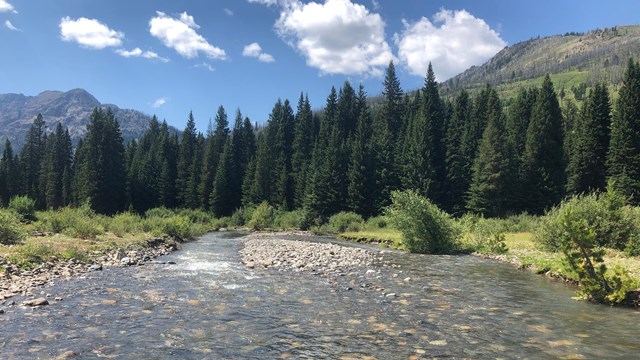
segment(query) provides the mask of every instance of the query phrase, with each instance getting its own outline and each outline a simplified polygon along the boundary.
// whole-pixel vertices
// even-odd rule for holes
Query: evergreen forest
[[[339,211],[352,211],[366,218],[380,214],[390,203],[393,190],[413,190],[456,217],[468,212],[490,217],[503,217],[519,213],[542,214],[570,195],[601,191],[609,182],[633,204],[640,204],[640,64],[630,59],[615,102],[604,83],[591,87],[580,104],[560,98],[548,75],[540,87],[520,89],[514,98],[502,99],[490,85],[473,94],[462,90],[448,98],[442,98],[431,65],[420,90],[404,92],[391,62],[385,72],[383,95],[375,102],[368,100],[365,88],[345,82],[339,89],[331,88],[321,111],[315,111],[303,92],[295,104],[277,99],[267,122],[258,128],[238,110],[231,115],[221,106],[204,134],[196,129],[192,113],[182,134],[172,135],[166,122],[153,118],[145,135],[125,145],[117,119],[110,110],[94,109],[85,136],[73,150],[69,132],[58,123],[51,133],[40,115],[35,119],[19,153],[6,141],[0,162],[0,199],[5,206],[15,195],[25,195],[35,200],[38,209],[51,209],[88,204],[96,213],[113,214],[131,210],[139,214],[156,207],[202,209],[220,217],[232,215],[236,210],[266,202],[284,211],[303,209],[307,225],[320,224]]]

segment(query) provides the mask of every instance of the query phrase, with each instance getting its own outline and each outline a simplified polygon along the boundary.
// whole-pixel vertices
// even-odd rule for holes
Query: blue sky
[[[485,0],[447,1],[417,0],[212,0],[175,1],[168,0],[0,0],[0,93],[21,93],[33,96],[45,90],[87,89],[100,101],[153,114],[179,128],[184,128],[189,111],[193,110],[198,129],[202,132],[221,104],[232,117],[237,107],[254,121],[265,122],[276,99],[288,97],[294,106],[301,91],[309,94],[313,108],[322,107],[332,85],[338,87],[346,80],[363,84],[370,96],[381,92],[381,75],[390,60],[395,61],[403,88],[410,90],[421,86],[428,61],[432,61],[438,80],[444,80],[472,65],[483,63],[504,46],[534,37],[620,25],[640,23],[640,1],[541,0],[537,1]]]

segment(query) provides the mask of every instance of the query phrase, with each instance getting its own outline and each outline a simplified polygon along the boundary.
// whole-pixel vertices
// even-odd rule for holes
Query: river
[[[509,265],[471,256],[424,256],[385,251],[379,264],[342,276],[322,276],[312,273],[296,273],[244,268],[237,253],[242,246],[241,233],[210,233],[156,262],[139,267],[105,269],[43,289],[50,294],[51,305],[39,308],[9,307],[0,318],[0,359],[48,359],[66,353],[80,359],[110,358],[153,359],[242,359],[309,358],[352,359],[461,358],[483,359],[506,358],[585,358],[630,359],[640,355],[640,312],[571,300],[572,288],[526,272],[516,271]],[[304,240],[328,241],[324,238],[308,237]],[[63,297],[61,302],[52,302],[53,297]],[[380,252],[380,248],[370,247],[371,251]]]

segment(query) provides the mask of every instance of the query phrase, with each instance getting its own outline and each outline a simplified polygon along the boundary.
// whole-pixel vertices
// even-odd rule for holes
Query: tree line
[[[634,204],[640,203],[640,65],[630,59],[615,107],[604,83],[593,86],[580,108],[570,100],[560,100],[548,75],[540,87],[521,89],[513,99],[501,99],[489,84],[475,95],[462,90],[451,100],[442,99],[430,65],[422,89],[406,94],[402,89],[391,62],[386,71],[380,101],[370,102],[362,85],[356,89],[347,81],[338,89],[332,88],[321,111],[312,112],[308,97],[301,93],[295,111],[289,100],[276,102],[265,126],[256,130],[249,119],[237,111],[232,126],[222,105],[205,134],[197,131],[192,113],[181,135],[172,135],[166,122],[153,117],[144,136],[125,145],[118,123],[111,110],[94,109],[85,136],[73,151],[69,134],[60,124],[49,134],[40,115],[33,122],[20,153],[15,155],[10,142],[6,141],[0,164],[0,199],[5,205],[14,195],[26,195],[36,200],[38,209],[51,209],[88,203],[97,213],[112,214],[128,210],[140,213],[155,207],[204,209],[219,217],[231,215],[237,208],[255,205],[265,201],[283,210],[304,209],[309,221],[320,222],[339,211],[352,211],[367,217],[379,214],[389,204],[392,191],[412,189],[454,216],[472,212],[495,218],[523,212],[539,215],[569,195],[604,190],[608,180]]]

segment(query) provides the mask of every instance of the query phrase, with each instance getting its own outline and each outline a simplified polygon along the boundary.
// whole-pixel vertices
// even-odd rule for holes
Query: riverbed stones
[[[256,233],[248,236],[241,253],[243,263],[248,268],[270,268],[282,271],[307,272],[324,275],[330,273],[335,275],[346,274],[352,269],[371,266],[376,257],[374,253],[364,249],[340,246],[335,244],[288,240],[282,239],[289,233]]]
[[[37,299],[28,300],[22,303],[23,306],[34,307],[45,306],[50,304],[46,298],[35,298]]]

